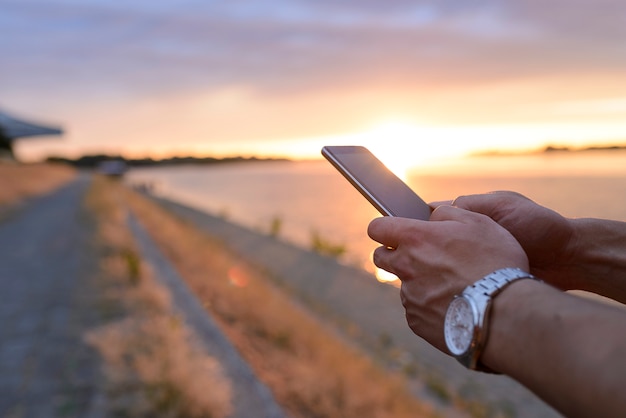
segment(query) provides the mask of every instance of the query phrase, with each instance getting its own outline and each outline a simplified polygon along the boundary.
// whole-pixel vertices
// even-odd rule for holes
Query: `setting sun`
[[[415,125],[404,122],[386,122],[376,126],[370,131],[364,134],[363,144],[367,147],[376,155],[398,176],[405,179],[409,169],[428,158],[429,150],[423,146],[425,142],[420,129]]]

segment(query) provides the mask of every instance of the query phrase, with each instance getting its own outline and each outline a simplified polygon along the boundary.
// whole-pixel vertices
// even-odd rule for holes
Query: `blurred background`
[[[626,139],[626,56],[623,51],[625,4],[616,0],[539,2],[532,0],[504,3],[497,1],[464,2],[460,1],[310,1],[304,0],[123,2],[62,0],[8,0],[2,2],[0,52],[0,108],[20,116],[62,124],[66,132],[63,141],[34,140],[17,143],[16,152],[22,160],[38,160],[53,154],[72,158],[88,153],[119,153],[129,157],[164,157],[172,155],[244,155],[316,158],[323,144],[362,143],[404,167],[446,155],[488,150],[525,150],[546,146],[581,146],[612,143]],[[409,142],[413,151],[409,155],[404,151]]]
[[[40,161],[64,162],[86,169],[112,157],[120,164],[107,166],[127,184],[198,209],[226,221],[337,259],[339,263],[372,272],[381,281],[396,283],[396,278],[374,268],[370,257],[376,245],[366,236],[366,226],[377,213],[319,154],[323,145],[365,145],[427,201],[446,200],[461,195],[507,189],[519,192],[570,217],[598,217],[626,220],[626,2],[615,0],[494,1],[353,0],[157,1],[1,0],[0,5],[0,161],[0,169],[0,221],[14,219],[2,212],[3,194],[26,170]],[[319,294],[308,295],[310,305],[328,312],[356,303],[354,310],[377,317],[384,332],[376,336],[369,322],[363,327],[376,355],[410,378],[412,393],[429,392],[435,406],[463,409],[470,416],[552,417],[555,413],[503,383],[479,383],[445,355],[428,357],[405,325],[395,288],[377,283],[371,276],[349,268],[351,278],[362,277],[350,301],[323,305],[324,281],[311,281]],[[272,388],[293,412],[301,398],[288,399],[292,390],[311,397],[311,411],[338,386],[332,379],[319,397],[310,389],[354,362],[341,360],[338,367],[306,361],[290,345],[294,334],[277,334],[278,360],[294,370],[306,364],[325,374],[299,386],[300,378],[273,379],[289,396]],[[117,180],[104,184],[96,175],[88,197],[112,212],[98,215],[116,225],[120,248],[132,248]],[[224,250],[198,250],[188,232],[177,239],[160,239],[192,258]],[[119,258],[130,268],[131,287],[139,283],[140,253],[119,250]],[[241,293],[247,285],[236,258],[224,292]],[[480,415],[458,399],[480,399],[493,393],[495,407]],[[218,276],[209,262],[193,267],[200,289]],[[61,210],[79,238],[92,232],[71,217],[78,199]],[[265,304],[245,301],[232,312],[246,311],[256,320]],[[46,304],[6,291],[19,308]],[[364,416],[354,407],[353,414],[304,412],[292,416]],[[305,352],[324,352],[330,339],[323,334],[317,351],[304,344]],[[391,293],[394,302],[377,309],[372,303]],[[40,185],[49,174],[33,171],[31,184]],[[12,249],[17,234],[5,232],[0,238]],[[82,170],[71,191],[88,185]],[[361,394],[351,384],[343,383],[341,394]],[[292,316],[281,308],[276,313],[279,325]],[[296,354],[294,368],[285,360],[288,347]],[[378,385],[378,379],[358,377],[356,381]],[[262,345],[261,371],[270,352]],[[37,254],[28,235],[23,247]],[[323,268],[322,257],[303,251]],[[399,311],[397,322],[382,311]],[[24,291],[38,288],[20,279]],[[16,410],[33,403],[25,396]],[[377,288],[374,298],[365,297],[368,288]],[[67,244],[77,255],[84,246]],[[152,232],[167,230],[157,221]],[[244,336],[260,336],[255,327]],[[201,399],[209,385],[200,383]]]
[[[63,125],[63,138],[30,138],[14,142],[15,157],[27,163],[52,157],[75,159],[94,154],[119,155],[127,159],[258,157],[288,160],[216,168],[212,165],[131,169],[130,181],[154,184],[156,192],[259,229],[274,228],[285,238],[307,246],[313,235],[332,237],[347,261],[372,268],[368,261],[373,245],[365,235],[365,225],[376,213],[322,161],[316,161],[323,145],[352,144],[366,145],[427,200],[450,199],[461,194],[513,188],[571,216],[625,217],[622,199],[626,134],[626,62],[622,42],[626,35],[626,5],[615,0],[538,2],[527,0],[512,3],[443,1],[339,2],[302,0],[133,2],[57,0],[3,1],[1,17],[0,108],[18,116]],[[546,183],[545,177],[561,179]]]

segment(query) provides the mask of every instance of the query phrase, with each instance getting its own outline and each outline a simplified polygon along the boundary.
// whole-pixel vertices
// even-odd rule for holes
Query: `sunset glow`
[[[12,34],[10,42],[0,43],[0,55],[12,58],[1,67],[2,109],[23,117],[61,124],[67,132],[62,139],[20,140],[15,151],[22,159],[37,159],[52,154],[74,157],[87,153],[121,153],[128,156],[215,155],[249,155],[318,158],[320,147],[331,144],[362,144],[371,148],[399,173],[414,164],[428,164],[440,158],[487,150],[525,150],[548,145],[610,144],[626,140],[626,60],[621,52],[626,29],[619,17],[626,13],[626,5],[614,5],[609,14],[591,0],[578,2],[576,8],[561,0],[547,8],[535,2],[522,1],[495,7],[487,0],[469,8],[462,3],[438,4],[400,2],[388,7],[373,3],[264,0],[255,3],[203,2],[160,4],[144,1],[125,5],[98,0],[87,5],[68,0],[8,2],[0,19]]]

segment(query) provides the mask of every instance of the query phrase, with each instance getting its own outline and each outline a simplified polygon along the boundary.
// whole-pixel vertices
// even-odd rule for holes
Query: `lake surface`
[[[331,243],[345,245],[347,251],[341,261],[375,271],[369,257],[376,246],[366,235],[368,222],[379,214],[325,160],[300,162],[247,162],[218,165],[143,168],[129,171],[128,182],[148,182],[154,184],[156,193],[196,208],[258,230],[269,232],[273,221],[279,218],[281,226],[279,236],[306,248],[311,246],[312,235],[316,233]],[[461,195],[501,190],[514,190],[569,217],[595,217],[626,220],[626,152],[622,151],[564,152],[531,155],[474,157],[419,167],[407,175],[407,183],[427,201],[448,200]]]

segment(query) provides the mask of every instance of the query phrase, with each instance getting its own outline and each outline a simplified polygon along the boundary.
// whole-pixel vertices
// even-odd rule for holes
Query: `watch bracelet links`
[[[464,291],[471,289],[479,291],[481,295],[485,297],[490,305],[495,297],[504,290],[507,286],[516,281],[524,279],[529,279],[542,282],[541,280],[529,273],[521,269],[509,267],[497,270],[485,276],[471,285],[467,287]],[[482,355],[482,351],[486,345],[490,334],[488,325],[486,328],[487,332],[485,338],[480,347],[480,353],[479,351],[475,370],[493,374],[500,374],[499,372],[492,370],[483,364],[479,359]],[[491,306],[489,306],[485,313],[484,321],[487,322],[490,320],[491,310]]]
[[[518,268],[505,268],[499,269],[485,276],[467,288],[480,289],[482,294],[492,299],[511,283],[518,280],[525,279],[531,279],[541,281],[529,273]],[[507,272],[510,276],[506,274]]]

